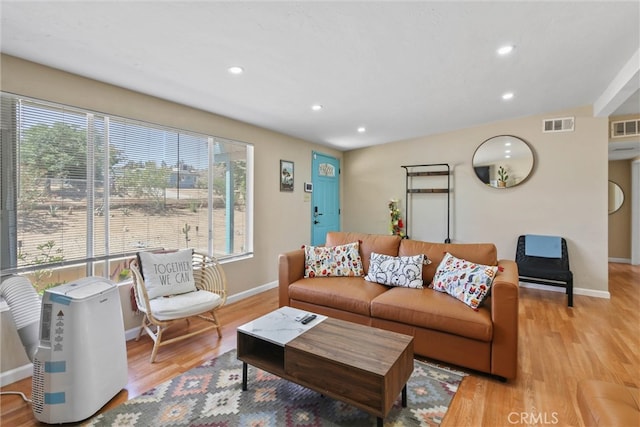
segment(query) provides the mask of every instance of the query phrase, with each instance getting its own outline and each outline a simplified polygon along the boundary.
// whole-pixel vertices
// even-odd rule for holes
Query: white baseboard
[[[29,363],[20,367],[12,369],[8,371],[0,373],[0,387],[4,387],[6,385],[11,384],[15,382],[32,376],[33,370],[33,364]]]
[[[631,259],[629,258],[617,258],[609,257],[608,260],[608,262],[614,263],[631,264]]]
[[[126,341],[133,340],[138,336],[138,333],[140,329],[140,327],[134,327],[136,328],[129,329],[125,331],[125,339]]]
[[[596,290],[581,288],[574,288],[574,294],[579,295],[583,295],[593,297],[606,299],[610,299],[611,297],[610,292],[608,291],[604,291]]]
[[[226,304],[230,304],[260,293],[278,286],[278,281],[275,281],[259,286],[237,294],[232,295],[227,298]],[[125,331],[125,339],[128,341],[136,338],[141,327],[136,327]]]
[[[525,288],[535,289],[548,291],[553,292],[565,293],[565,289],[564,288],[546,285],[532,283],[524,282],[519,282],[519,286]]]
[[[263,292],[270,289],[276,288],[278,285],[278,281],[274,281],[269,283],[259,286],[237,294],[232,295],[227,298],[227,304],[236,302],[249,297]]]
[[[573,291],[574,295],[582,295],[599,298],[610,299],[610,293],[606,291],[595,290],[583,288],[578,288],[574,287]],[[542,290],[553,292],[565,293],[566,292],[565,288],[561,287],[552,286],[525,282],[520,282],[520,287],[527,288]]]

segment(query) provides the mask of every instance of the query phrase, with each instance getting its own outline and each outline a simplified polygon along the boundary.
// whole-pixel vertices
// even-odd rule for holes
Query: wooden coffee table
[[[282,307],[277,310],[239,327],[237,331],[237,356],[243,363],[243,390],[247,390],[247,364],[251,365],[328,396],[353,405],[377,417],[378,426],[383,426],[383,420],[401,393],[402,405],[406,406],[406,384],[413,370],[413,337],[397,333],[330,318],[320,315],[306,326],[295,320],[296,316],[307,312],[289,307]]]

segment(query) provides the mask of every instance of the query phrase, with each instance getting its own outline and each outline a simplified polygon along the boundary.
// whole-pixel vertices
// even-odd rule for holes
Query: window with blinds
[[[104,275],[117,282],[127,278],[126,264],[123,260],[141,250],[191,248],[222,258],[251,254],[250,211],[252,145],[244,143],[10,95],[2,93],[2,148],[0,152],[2,204],[2,251],[0,259],[3,272],[25,272],[40,289],[89,275]]]

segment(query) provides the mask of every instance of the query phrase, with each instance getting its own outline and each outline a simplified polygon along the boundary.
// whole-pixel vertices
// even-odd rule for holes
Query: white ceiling
[[[609,98],[610,86],[640,48],[640,2],[503,2],[381,2],[334,1],[330,2],[116,1],[1,1],[1,49],[4,53],[265,127],[276,131],[343,150],[454,130],[500,120],[594,104],[598,99]],[[625,104],[618,100],[608,104],[612,113],[640,113],[638,65],[630,64],[636,71],[623,90],[633,94]],[[500,58],[495,50],[506,43],[516,45],[513,54]],[[229,75],[227,68],[236,64],[245,68],[243,75]],[[514,99],[502,101],[501,94],[513,91]],[[317,113],[309,108],[316,102],[325,106]],[[365,133],[356,132],[359,126],[367,127]]]

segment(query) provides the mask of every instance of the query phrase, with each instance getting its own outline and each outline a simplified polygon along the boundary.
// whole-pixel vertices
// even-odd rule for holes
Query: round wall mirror
[[[621,187],[616,183],[612,181],[608,181],[608,213],[611,214],[615,212],[620,209],[624,201],[624,193]]]
[[[506,188],[518,185],[525,181],[532,172],[534,164],[534,155],[530,146],[523,139],[509,135],[500,135],[488,139],[481,144],[476,150],[472,160],[472,164],[476,175],[485,185],[495,188]]]

